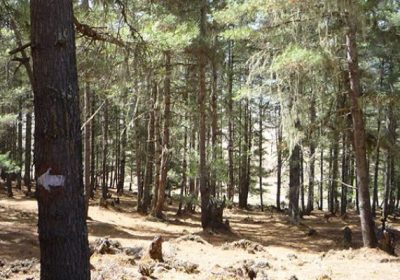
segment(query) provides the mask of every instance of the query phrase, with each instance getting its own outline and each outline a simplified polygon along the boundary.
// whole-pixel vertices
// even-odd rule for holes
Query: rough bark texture
[[[91,186],[91,162],[92,148],[91,144],[92,122],[90,121],[84,126],[84,183],[86,203],[85,204],[86,210],[86,214],[88,213],[89,203],[89,199],[92,193]],[[85,121],[89,119],[91,115],[91,96],[90,89],[87,83],[84,90],[84,111]]]
[[[309,148],[310,152],[309,169],[309,176],[308,195],[306,211],[305,210],[306,214],[310,214],[314,209],[314,195],[315,173],[315,152],[316,148],[315,141],[313,138],[315,133],[311,132],[309,136]],[[316,117],[316,105],[315,98],[313,98],[311,102],[309,111],[310,119],[310,123],[315,123]]]
[[[28,195],[30,192],[31,194],[31,171],[30,173],[31,165],[31,160],[32,132],[32,114],[33,113],[30,112],[26,113],[26,126],[25,147],[25,154],[24,175],[24,183],[27,188]]]
[[[228,66],[228,118],[229,116],[228,125],[228,172],[229,180],[227,193],[228,199],[232,201],[234,196],[234,167],[233,163],[234,157],[234,134],[233,121],[234,123],[233,114],[233,66],[234,62],[233,55],[233,43],[231,42],[229,43]]]
[[[102,151],[103,149],[102,158],[102,187],[101,185],[102,191],[102,199],[107,199],[108,189],[108,166],[107,162],[108,152],[108,124],[109,120],[108,113],[108,101],[106,98],[104,106],[103,120],[102,129],[103,138],[102,140],[103,144]]]
[[[73,25],[73,14],[72,1],[66,0],[53,1],[31,0],[31,31],[34,83],[35,133],[35,170],[39,177],[51,167],[51,174],[64,176],[65,180],[63,185],[50,187],[51,191],[45,190],[41,184],[37,188],[38,210],[38,227],[41,260],[40,279],[45,280],[86,280],[90,279],[88,241],[87,228],[85,218],[85,203],[83,194],[82,161],[82,148],[80,126],[79,99],[75,52],[75,37]]]
[[[363,114],[359,105],[359,98],[361,94],[359,69],[358,68],[358,59],[355,27],[349,14],[347,18],[348,28],[346,35],[346,46],[350,85],[349,97],[351,102],[351,109],[353,124],[353,142],[357,173],[359,196],[361,228],[364,246],[369,247],[375,247],[377,243],[374,228],[374,223],[372,218],[370,201],[368,169],[366,156],[365,137]]]
[[[199,180],[201,196],[201,221],[203,229],[208,227],[210,220],[210,214],[208,205],[210,197],[210,191],[207,180],[206,151],[206,113],[205,109],[206,93],[206,79],[205,75],[206,61],[206,56],[204,46],[203,46],[198,57],[199,69],[199,92],[198,96],[199,116]],[[206,16],[207,2],[203,0],[200,13],[201,14],[200,25],[200,36],[205,40],[206,30]]]
[[[281,193],[282,173],[282,143],[283,139],[282,134],[281,119],[280,108],[278,108],[278,115],[279,121],[277,131],[277,137],[276,141],[277,151],[277,187],[276,202],[276,206],[279,211],[281,208],[281,199],[280,201]]]
[[[298,224],[299,220],[299,201],[300,179],[300,146],[297,144],[294,148],[290,157],[289,162],[289,213],[292,223]]]
[[[164,81],[164,116],[163,114],[164,122],[163,129],[162,146],[161,163],[161,167],[160,182],[158,192],[158,198],[155,206],[153,215],[157,217],[161,218],[165,199],[165,192],[167,184],[167,180],[169,161],[169,147],[171,112],[170,108],[171,102],[171,76],[172,72],[171,61],[171,56],[170,52],[165,52],[165,67],[166,73]]]
[[[150,203],[150,196],[153,179],[154,156],[155,152],[155,131],[154,127],[155,123],[155,114],[154,112],[157,95],[157,86],[155,82],[152,87],[152,96],[150,100],[150,108],[147,132],[148,137],[146,145],[147,145],[146,150],[146,163],[144,179],[143,186],[144,196],[139,200],[138,198],[138,207],[140,212],[145,212],[143,205],[145,202],[148,206]]]

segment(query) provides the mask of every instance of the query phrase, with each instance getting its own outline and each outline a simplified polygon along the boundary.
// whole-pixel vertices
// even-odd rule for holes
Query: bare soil
[[[257,273],[257,279],[321,279],[379,279],[396,280],[400,279],[400,258],[389,255],[378,249],[369,249],[361,248],[362,243],[359,225],[359,218],[354,212],[350,212],[347,218],[333,217],[326,221],[322,211],[316,211],[310,216],[306,216],[298,226],[291,225],[284,214],[271,210],[264,211],[231,209],[225,210],[224,215],[230,222],[231,232],[202,231],[199,213],[176,217],[176,204],[168,205],[166,220],[162,221],[136,213],[136,197],[132,194],[125,194],[120,199],[121,203],[115,207],[101,208],[97,205],[97,200],[91,202],[88,224],[90,242],[106,237],[120,243],[122,247],[136,248],[143,247],[145,252],[154,236],[162,236],[164,241],[163,246],[164,263],[158,263],[146,257],[134,257],[123,252],[111,254],[94,253],[91,258],[92,270],[92,279],[140,279],[145,273],[151,276],[143,279],[251,279],[252,272]],[[37,233],[37,204],[34,199],[25,197],[22,193],[15,193],[15,198],[8,198],[2,190],[0,196],[0,279],[39,279],[39,251]],[[342,244],[342,231],[345,226],[350,227],[353,233],[353,247],[345,251]],[[399,220],[395,220],[390,222],[393,228],[400,228]]]

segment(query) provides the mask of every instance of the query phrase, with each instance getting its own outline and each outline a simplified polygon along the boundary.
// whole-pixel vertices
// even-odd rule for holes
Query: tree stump
[[[381,248],[383,250],[389,254],[394,255],[395,253],[395,243],[394,234],[391,232],[385,229],[383,232],[382,236],[380,240]]]
[[[223,218],[223,211],[226,206],[226,199],[224,196],[224,200],[220,200],[216,198],[211,198],[208,205],[210,212],[209,210],[210,215],[209,220],[209,224],[212,229],[222,229],[229,230],[229,221],[228,223],[224,223]]]
[[[151,259],[163,262],[162,250],[162,246],[163,238],[160,236],[158,236],[154,238],[150,245],[148,252]]]
[[[352,239],[352,233],[351,229],[347,226],[343,229],[343,247],[347,249],[351,247]]]

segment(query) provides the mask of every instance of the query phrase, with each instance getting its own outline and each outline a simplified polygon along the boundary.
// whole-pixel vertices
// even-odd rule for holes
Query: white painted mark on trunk
[[[65,182],[65,176],[61,175],[50,175],[51,168],[49,168],[46,172],[39,177],[37,181],[38,185],[39,185],[43,186],[46,190],[50,192],[52,190],[49,188],[54,187],[63,187]]]

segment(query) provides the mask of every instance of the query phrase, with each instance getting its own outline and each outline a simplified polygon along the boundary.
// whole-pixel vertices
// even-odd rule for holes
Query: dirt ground
[[[93,201],[89,211],[90,219],[88,223],[90,242],[103,238],[119,242],[122,248],[144,248],[142,252],[146,251],[151,241],[156,236],[162,236],[164,240],[163,247],[164,263],[157,263],[141,255],[129,254],[123,250],[111,254],[95,252],[91,257],[92,271],[92,279],[140,279],[144,273],[151,277],[142,279],[251,279],[253,271],[257,275],[256,279],[275,279],[279,280],[298,279],[379,279],[396,280],[400,279],[400,258],[391,256],[377,249],[368,249],[360,248],[362,244],[358,216],[351,212],[346,220],[336,217],[326,220],[321,211],[316,211],[302,220],[299,226],[291,226],[284,214],[268,211],[262,212],[258,210],[247,211],[235,209],[225,211],[224,215],[230,222],[231,232],[203,232],[200,225],[200,215],[196,214],[177,217],[175,205],[170,205],[166,213],[167,221],[160,221],[135,213],[136,197],[130,193],[121,197],[121,203],[115,207],[101,208]],[[39,279],[39,250],[37,236],[37,202],[17,192],[12,199],[7,198],[4,192],[0,192],[0,279]],[[345,251],[342,244],[342,231],[345,226],[350,227],[353,233],[353,247]],[[392,221],[392,227],[400,227],[399,221]],[[310,229],[314,229],[317,233],[309,235]]]

